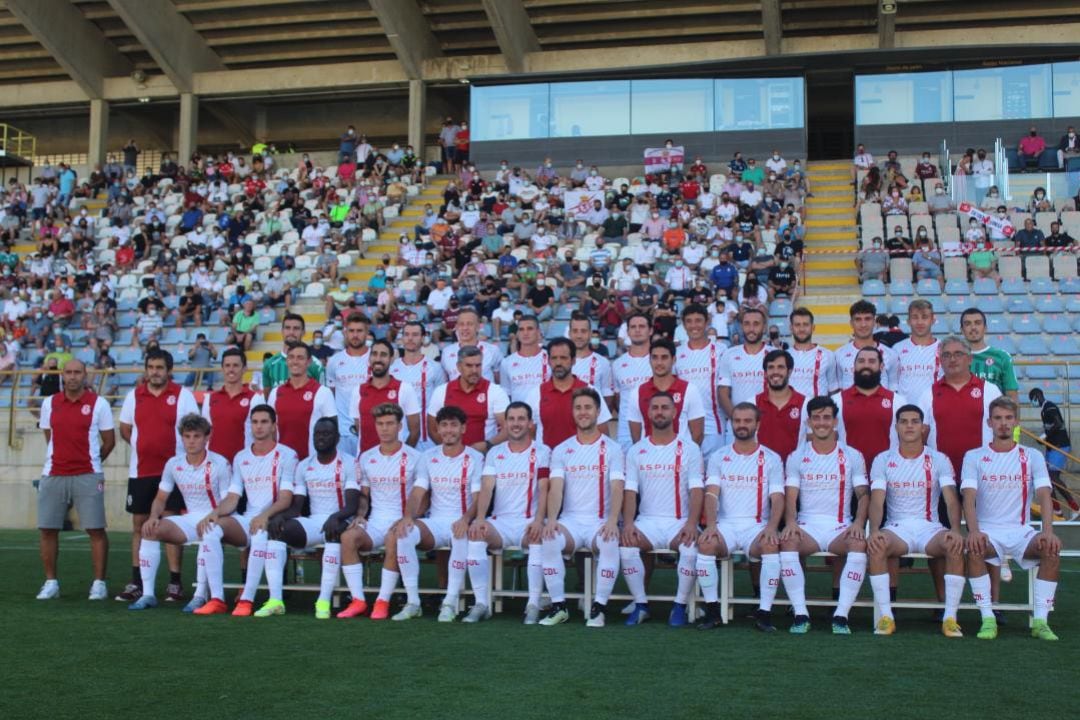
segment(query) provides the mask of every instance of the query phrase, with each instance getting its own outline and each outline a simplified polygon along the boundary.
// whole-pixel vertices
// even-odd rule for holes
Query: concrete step
[[[823,204],[821,205],[815,205],[807,208],[807,217],[816,219],[823,217],[841,217],[845,219],[851,219],[854,224],[855,220],[853,208],[849,205],[830,204],[828,205]]]
[[[827,171],[835,171],[846,170],[850,171],[852,164],[850,160],[829,160],[825,161],[812,161],[808,163],[808,169],[812,171],[816,170]]]
[[[843,209],[849,212],[854,212],[852,202],[850,196],[846,195],[842,199],[836,196],[830,197],[820,197],[816,195],[813,197],[806,198],[805,203],[809,211],[828,208]]]
[[[809,287],[829,288],[831,290],[840,290],[844,288],[855,288],[859,285],[857,276],[852,267],[852,274],[848,276],[837,275],[830,272],[830,274],[821,276],[809,273],[806,278],[806,286]]]
[[[853,268],[853,259],[844,257],[827,255],[817,256],[807,256],[805,263],[807,271],[845,271]]]
[[[836,217],[817,218],[815,214],[811,213],[805,223],[808,228],[813,228],[842,231],[843,230],[849,230],[854,231],[857,226],[853,218],[836,216]]]

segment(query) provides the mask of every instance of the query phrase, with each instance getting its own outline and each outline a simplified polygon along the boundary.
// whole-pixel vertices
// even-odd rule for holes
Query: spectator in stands
[[[856,254],[855,261],[856,268],[859,274],[860,282],[870,279],[884,281],[889,267],[889,255],[882,247],[881,237],[874,237],[869,245],[864,247]]]
[[[1069,126],[1066,132],[1059,141],[1057,148],[1057,161],[1059,169],[1066,169],[1067,160],[1078,157],[1080,157],[1080,139],[1076,132],[1075,127]]]
[[[197,327],[201,327],[203,320],[202,308],[203,306],[203,298],[201,293],[197,293],[194,286],[190,285],[185,288],[185,294],[180,297],[176,313],[176,327],[182,327],[185,321],[193,320]]]
[[[923,184],[925,189],[925,181],[929,179],[938,178],[939,176],[937,167],[931,162],[931,156],[929,152],[924,152],[915,167],[915,175]]]
[[[908,205],[906,200],[904,199],[898,186],[892,185],[882,202],[882,211],[885,216],[904,215],[908,215]]]
[[[1046,144],[1045,139],[1040,136],[1036,127],[1032,126],[1029,130],[1029,134],[1021,139],[1018,144],[1018,156],[1021,172],[1026,172],[1033,166],[1037,166],[1041,154],[1046,148]]]
[[[770,302],[778,297],[788,297],[793,303],[799,298],[799,287],[797,273],[788,260],[781,260],[769,270],[767,282],[768,290],[768,298]]]
[[[1050,226],[1051,232],[1046,238],[1044,242],[1046,246],[1056,248],[1072,248],[1076,242],[1067,232],[1061,232],[1062,224],[1058,221],[1053,221]]]
[[[339,139],[338,162],[340,163],[350,159],[356,159],[357,153],[356,154],[357,142],[355,126],[349,125]],[[306,153],[303,160],[308,160]]]
[[[1047,196],[1045,188],[1040,186],[1035,188],[1027,205],[1027,209],[1028,213],[1047,212],[1053,211],[1053,205]]]
[[[1045,255],[1045,235],[1040,229],[1036,227],[1033,218],[1025,218],[1023,228],[1015,232],[1012,238],[1021,254],[1026,272],[1027,258],[1033,255]]]
[[[933,193],[927,197],[926,201],[931,215],[936,215],[955,211],[955,206],[950,196],[946,193],[942,182],[939,180],[933,183]]]
[[[995,170],[993,162],[987,158],[987,151],[983,148],[979,148],[971,165],[971,171],[975,193],[974,198],[977,205],[981,203],[992,183]]]
[[[943,260],[940,251],[933,247],[925,232],[925,228],[921,228],[922,236],[917,235],[917,247],[912,257],[912,264],[916,280],[932,279],[937,281],[941,289],[944,290],[944,277],[942,272]]]
[[[971,271],[972,279],[989,278],[996,282],[1000,282],[997,270],[997,256],[990,242],[986,242],[981,245],[976,245],[968,255],[968,265]]]
[[[888,236],[885,242],[885,248],[890,258],[910,258],[914,250],[914,245],[910,238],[906,237],[903,225],[898,224],[894,226],[894,232]]]
[[[195,387],[199,375],[199,371],[203,369],[202,380],[202,388],[209,388],[213,386],[214,377],[213,368],[218,355],[218,351],[214,344],[209,341],[205,333],[201,332],[196,335],[196,341],[188,351],[186,360],[189,366],[195,369],[188,373],[183,384],[188,387]]]
[[[249,350],[254,342],[256,329],[260,323],[260,317],[256,311],[254,298],[246,297],[243,302],[243,306],[233,315],[230,326],[231,331],[227,339],[227,344],[236,345],[245,351]]]
[[[90,313],[84,314],[83,327],[87,334],[87,344],[97,353],[107,352],[114,342],[118,327],[115,317],[109,315],[104,305],[96,304]]]
[[[916,184],[911,186],[906,197],[909,207],[913,203],[920,202],[924,202],[925,200],[919,185]]]
[[[861,143],[856,146],[856,151],[853,158],[853,163],[851,173],[852,185],[856,184],[857,177],[859,172],[867,172],[875,166],[873,155],[865,150],[865,146]]]
[[[455,174],[457,163],[456,147],[457,135],[461,128],[453,121],[452,117],[447,116],[444,121],[439,133],[438,140],[442,154],[443,172],[449,174]]]

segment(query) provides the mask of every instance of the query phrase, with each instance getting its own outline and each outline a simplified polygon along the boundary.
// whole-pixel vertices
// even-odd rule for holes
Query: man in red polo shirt
[[[198,413],[199,409],[191,391],[170,380],[173,363],[172,354],[160,349],[152,349],[146,353],[144,364],[144,380],[126,395],[119,417],[121,437],[131,446],[126,510],[132,515],[132,579],[116,599],[130,604],[138,600],[142,593],[138,554],[143,523],[148,519],[165,464],[174,456],[183,452],[182,440],[178,430],[180,419],[189,413]],[[180,573],[182,547],[170,545],[166,550],[170,573],[166,601],[173,602],[182,598]],[[176,514],[184,509],[182,495],[175,487],[166,504],[166,514]]]
[[[633,442],[637,443],[642,437],[651,433],[651,424],[648,420],[648,406],[653,395],[661,391],[670,393],[675,403],[674,426],[678,435],[687,440],[691,440],[700,446],[703,439],[705,411],[702,399],[695,386],[673,374],[676,351],[674,343],[667,339],[660,339],[652,342],[650,349],[650,363],[653,375],[638,387],[629,406],[629,427]]]
[[[504,416],[509,400],[505,392],[501,387],[482,376],[486,353],[479,347],[469,345],[460,347],[457,353],[457,378],[437,388],[431,398],[428,409],[428,427],[434,442],[441,444],[437,429],[436,417],[442,407],[458,407],[465,413],[466,421],[463,440],[464,444],[483,452],[506,439]]]
[[[757,435],[759,443],[780,456],[782,462],[786,463],[788,457],[804,439],[801,435],[803,408],[807,399],[788,384],[794,367],[794,360],[790,353],[784,350],[773,350],[767,353],[763,362],[766,380],[766,389],[755,397],[755,403],[760,413]]]
[[[324,417],[337,417],[337,411],[332,391],[308,375],[308,367],[311,360],[310,348],[302,342],[290,341],[287,346],[286,363],[289,376],[287,381],[271,390],[267,402],[277,413],[277,441],[295,451],[299,462],[314,453],[312,439],[315,422]]]
[[[572,394],[578,388],[593,386],[573,375],[573,369],[576,363],[576,347],[573,341],[566,338],[556,338],[549,342],[546,350],[551,372],[551,379],[532,389],[525,397],[524,401],[532,410],[532,417],[536,427],[536,436],[542,444],[549,448],[557,446],[575,433],[572,409]],[[598,425],[602,434],[608,434],[608,423],[612,417],[605,402],[600,409]]]
[[[257,393],[244,383],[244,373],[246,369],[246,354],[236,347],[224,350],[221,360],[223,383],[222,388],[205,394],[201,414],[211,423],[212,431],[209,442],[209,450],[226,458],[230,463],[239,451],[251,443],[249,417],[252,406],[261,402],[261,396],[256,400]]]
[[[880,350],[872,345],[857,350],[854,359],[854,384],[833,396],[839,409],[837,430],[840,441],[858,450],[869,467],[878,455],[892,448],[897,448],[899,443],[895,428],[895,411],[907,403],[907,399],[899,393],[885,388],[882,384],[883,356]]]
[[[107,402],[85,387],[86,369],[81,361],[73,359],[66,363],[63,372],[63,391],[48,398],[42,403],[39,427],[43,430],[47,444],[46,457],[38,490],[38,524],[40,535],[40,553],[46,579],[36,599],[45,600],[59,597],[60,588],[57,576],[58,536],[63,526],[69,503],[74,504],[80,524],[89,536],[94,577],[88,599],[103,600],[108,596],[105,580],[108,550],[104,501],[104,477],[102,466],[116,444],[112,413]]]
[[[384,403],[397,404],[403,409],[405,422],[402,427],[401,440],[411,447],[415,447],[419,437],[420,419],[420,404],[413,386],[402,382],[388,373],[394,354],[394,348],[388,341],[381,339],[373,342],[368,353],[368,367],[371,378],[353,388],[349,402],[352,426],[358,430],[359,453],[363,453],[379,444],[379,440],[375,425],[374,409]]]

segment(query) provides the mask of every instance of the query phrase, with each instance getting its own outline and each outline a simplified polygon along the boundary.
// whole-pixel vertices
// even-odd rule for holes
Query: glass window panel
[[[952,121],[953,92],[950,72],[927,72],[857,76],[855,81],[856,125],[903,124],[945,122]]]
[[[707,132],[713,130],[713,81],[709,79],[663,79],[659,80],[636,80],[631,82],[631,132],[635,134],[652,134],[684,132]]]
[[[978,121],[1051,117],[1051,68],[1049,64],[1012,67],[957,71],[953,72],[954,96],[954,115],[956,121]]]
[[[1080,60],[1076,62],[1053,63],[1053,112],[1055,118],[1071,118],[1080,116]]]
[[[625,135],[630,133],[630,81],[595,81],[597,82],[552,83],[550,87],[550,137],[574,137],[612,135]]]
[[[547,138],[549,87],[547,83],[492,86],[472,86],[470,96],[470,113],[472,140],[477,141]]]
[[[715,102],[715,129],[721,131],[737,131],[789,128],[801,128],[804,124],[804,82],[802,78],[753,78],[716,80],[714,92]]]

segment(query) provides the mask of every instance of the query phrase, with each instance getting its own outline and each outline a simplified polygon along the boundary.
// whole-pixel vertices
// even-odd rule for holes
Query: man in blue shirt
[[[716,289],[727,292],[731,288],[736,286],[738,281],[738,269],[731,261],[731,252],[725,249],[721,254],[719,264],[713,267],[710,273],[710,281]]]

